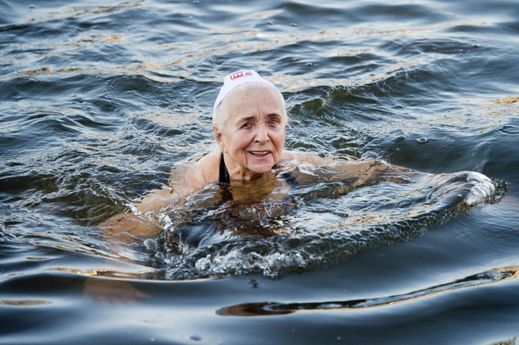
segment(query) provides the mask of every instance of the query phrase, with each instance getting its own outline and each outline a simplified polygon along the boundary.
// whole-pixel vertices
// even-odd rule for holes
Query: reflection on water
[[[225,307],[216,311],[217,315],[228,316],[257,316],[280,315],[294,313],[300,311],[310,311],[314,310],[323,311],[333,311],[340,310],[345,311],[381,307],[387,307],[400,303],[433,296],[440,293],[495,283],[517,278],[519,274],[519,267],[507,267],[505,268],[499,268],[469,276],[459,280],[404,294],[377,298],[339,301],[310,302],[298,303],[279,303],[273,302],[251,303],[247,303]]]

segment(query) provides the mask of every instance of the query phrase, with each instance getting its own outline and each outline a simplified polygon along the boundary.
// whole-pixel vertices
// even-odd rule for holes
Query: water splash
[[[288,189],[284,185],[279,186],[268,196],[244,202],[222,199],[219,188],[214,186],[193,197],[183,208],[177,209],[162,217],[167,220],[167,229],[161,239],[167,248],[163,254],[167,279],[189,279],[258,273],[270,278],[276,278],[290,272],[301,271],[337,263],[366,248],[379,246],[416,237],[426,229],[440,225],[455,215],[461,213],[478,204],[496,202],[506,190],[506,183],[491,180],[483,174],[472,172],[461,172],[449,174],[426,174],[407,171],[403,173],[385,175],[361,186],[353,187],[351,181],[323,181],[319,183],[304,184]],[[311,177],[324,172],[309,171],[307,175]]]

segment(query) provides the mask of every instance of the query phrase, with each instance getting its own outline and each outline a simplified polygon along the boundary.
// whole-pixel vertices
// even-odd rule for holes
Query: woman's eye
[[[244,122],[240,128],[245,129],[249,129],[253,126],[252,125],[250,122],[246,122],[245,124]]]
[[[276,119],[272,119],[274,120],[271,120],[268,122],[269,126],[273,127],[277,127],[280,123],[280,121]]]

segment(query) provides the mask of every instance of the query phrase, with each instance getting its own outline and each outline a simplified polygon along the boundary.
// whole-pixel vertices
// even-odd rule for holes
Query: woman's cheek
[[[237,152],[244,151],[247,147],[250,141],[247,136],[246,133],[238,133],[235,137],[232,145],[233,149],[233,151]]]

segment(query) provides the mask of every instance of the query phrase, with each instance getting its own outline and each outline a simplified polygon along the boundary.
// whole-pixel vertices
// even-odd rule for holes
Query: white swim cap
[[[245,83],[252,82],[257,82],[266,84],[274,89],[279,92],[279,90],[270,82],[262,77],[256,72],[252,70],[238,70],[226,76],[224,80],[224,83],[220,90],[213,107],[213,112],[212,119],[214,124],[216,121],[216,111],[218,107],[223,100],[232,90],[241,85]]]

